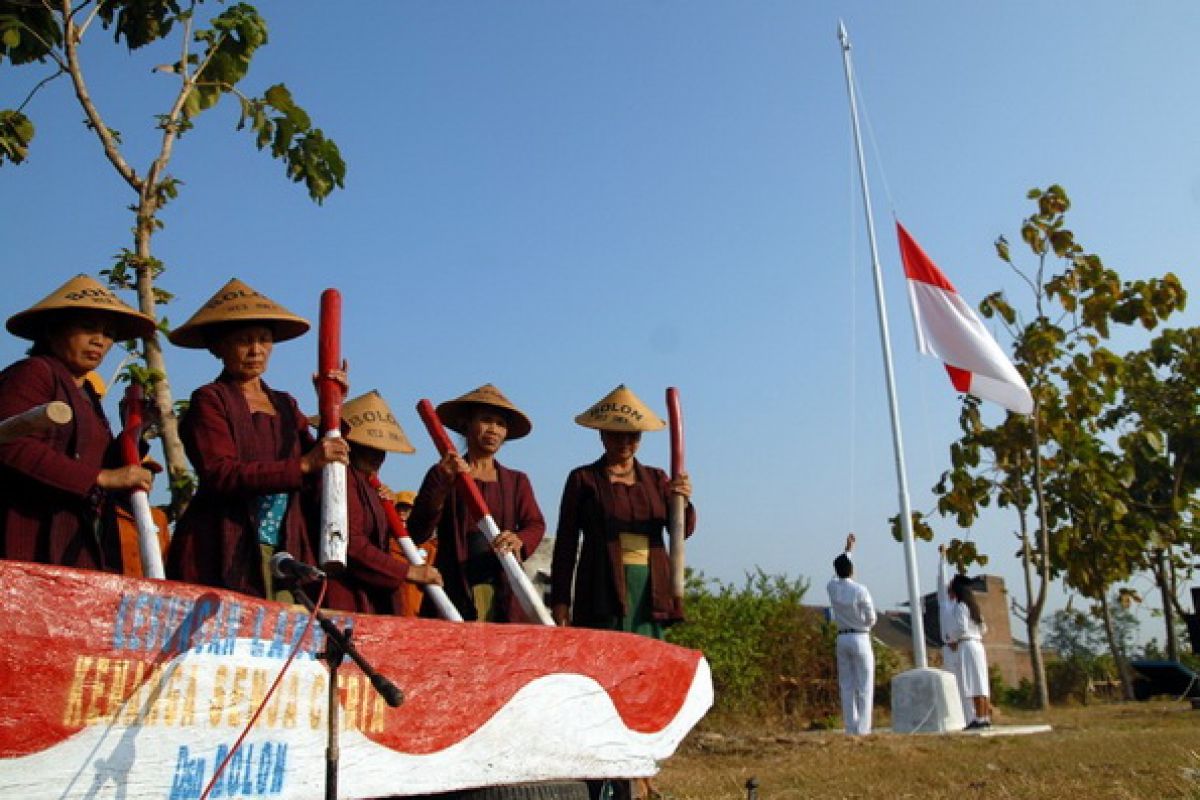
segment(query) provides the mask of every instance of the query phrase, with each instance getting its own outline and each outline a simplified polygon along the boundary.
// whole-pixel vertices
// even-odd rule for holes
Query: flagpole
[[[905,465],[897,394],[895,386],[892,356],[881,270],[860,131],[848,36],[843,22],[839,21],[838,36],[841,47],[848,94],[873,271],[875,294],[884,364],[886,386],[889,402],[900,506],[900,515],[910,607],[914,665],[919,669],[927,668],[923,615],[916,564],[916,557]]]

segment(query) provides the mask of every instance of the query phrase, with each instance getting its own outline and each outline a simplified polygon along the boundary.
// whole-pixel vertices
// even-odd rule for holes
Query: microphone
[[[308,582],[326,579],[326,574],[318,568],[297,560],[289,553],[282,551],[272,556],[270,560],[271,573],[277,578],[284,579],[290,578],[303,582]]]

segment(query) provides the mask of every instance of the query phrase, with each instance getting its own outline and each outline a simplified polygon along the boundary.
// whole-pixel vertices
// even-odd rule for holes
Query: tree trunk
[[[1122,689],[1123,699],[1129,701],[1134,699],[1133,688],[1133,675],[1123,649],[1118,640],[1109,602],[1105,594],[1101,593],[1099,600],[1106,638],[1117,669]]]
[[[162,376],[154,385],[154,398],[160,417],[160,432],[168,476],[171,482],[171,502],[172,516],[177,518],[188,498],[180,496],[177,487],[180,479],[188,475],[190,469],[178,430],[178,419],[174,410],[174,402],[162,349],[157,332],[143,341],[143,356],[147,367]],[[154,210],[144,198],[139,206],[138,223],[135,234],[135,245],[139,260],[136,285],[140,310],[157,321],[156,305],[153,285],[154,275],[150,245]]]
[[[1038,708],[1046,710],[1049,706],[1049,696],[1044,663],[1040,643],[1040,619],[1044,610],[1050,578],[1049,563],[1049,532],[1041,470],[1040,445],[1040,410],[1035,406],[1031,424],[1034,486],[1038,518],[1038,543],[1041,554],[1040,562],[1036,564],[1039,578],[1036,599],[1031,595],[1026,611],[1031,653],[1031,661],[1034,671]],[[1026,558],[1032,560],[1027,532],[1024,528],[1024,515],[1022,519]]]
[[[134,234],[135,251],[138,257],[136,288],[140,310],[157,321],[154,287],[154,271],[150,245],[154,226],[154,218],[160,206],[155,197],[157,177],[169,158],[171,145],[176,135],[173,131],[165,131],[162,149],[158,158],[147,176],[141,178],[125,159],[120,150],[120,139],[105,123],[88,90],[78,52],[82,32],[76,21],[70,0],[62,0],[54,11],[62,17],[64,26],[63,49],[75,94],[87,118],[88,124],[100,142],[106,157],[120,176],[138,196]],[[154,399],[160,415],[160,430],[167,470],[172,484],[172,510],[181,511],[176,483],[191,472],[178,433],[178,424],[161,346],[156,333],[143,341],[143,357],[147,368],[156,371],[162,377],[154,386]],[[180,93],[170,116],[175,117],[187,96],[185,91]]]
[[[1166,633],[1165,638],[1166,655],[1169,660],[1178,661],[1179,657],[1178,639],[1175,628],[1176,605],[1167,555],[1165,548],[1157,548],[1154,552],[1153,566],[1152,570],[1156,585],[1162,596],[1163,615]]]
[[[1038,708],[1044,709],[1049,707],[1048,687],[1043,657],[1040,646],[1040,614],[1035,617],[1031,611],[1034,601],[1032,569],[1032,557],[1025,515],[1023,509],[1020,518],[1022,551],[1021,556],[1026,597],[1025,619],[1034,689],[1034,698]]]

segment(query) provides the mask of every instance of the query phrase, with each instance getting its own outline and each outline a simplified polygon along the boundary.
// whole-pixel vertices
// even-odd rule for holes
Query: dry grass
[[[764,725],[755,731],[708,719],[666,764],[655,784],[667,798],[677,800],[745,799],[747,779],[757,778],[759,800],[797,800],[801,798],[1014,798],[1121,799],[1200,798],[1200,713],[1185,703],[1153,702],[1054,709],[1047,713],[1006,712],[996,720],[998,725],[1051,724],[1053,732],[1026,736],[992,737],[879,734],[855,739],[833,732],[804,733],[775,731]]]

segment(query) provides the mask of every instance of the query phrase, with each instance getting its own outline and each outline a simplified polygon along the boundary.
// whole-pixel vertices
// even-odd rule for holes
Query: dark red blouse
[[[57,399],[72,406],[73,420],[48,432],[26,436],[0,446],[0,557],[83,568],[121,572],[120,546],[114,519],[102,492],[95,485],[101,468],[120,464],[113,437],[100,403],[89,387],[79,387],[67,367],[52,356],[35,356],[16,362],[0,373],[0,420]]]
[[[377,491],[370,485],[368,477],[350,466],[347,470],[347,502],[349,534],[347,548],[347,564],[344,570],[329,579],[325,604],[330,609],[362,613],[391,614],[397,612],[393,595],[404,585],[408,569],[407,563],[393,557],[388,551],[391,533],[388,519]]]
[[[310,564],[314,558],[299,496],[306,485],[300,466],[301,455],[315,442],[294,397],[265,387],[276,414],[252,413],[241,389],[224,375],[195,391],[180,427],[181,438],[198,478],[198,490],[175,527],[166,565],[168,578],[229,589],[263,597],[262,556],[258,538],[256,500],[260,495],[287,493],[290,501],[281,527],[279,548]]]
[[[607,628],[613,619],[626,615],[626,588],[619,533],[643,533],[649,537],[649,572],[652,618],[659,622],[682,620],[682,611],[672,597],[669,555],[662,534],[668,523],[669,478],[663,470],[635,462],[635,484],[629,485],[611,482],[604,470],[604,459],[576,468],[568,476],[562,497],[552,563],[551,584],[551,605],[571,605],[573,625]],[[688,503],[684,530],[689,536],[694,532],[696,519],[694,507]]]
[[[421,544],[436,532],[439,544],[435,563],[443,578],[445,591],[465,619],[472,620],[477,617],[468,581],[466,567],[471,554],[470,538],[479,521],[451,480],[446,478],[435,465],[426,474],[407,524],[414,543]],[[513,531],[523,542],[522,558],[535,551],[545,534],[545,521],[534,496],[530,481],[523,472],[507,468],[496,462],[497,482],[477,482],[499,529]],[[498,584],[496,603],[501,621],[522,622],[528,621],[502,575]],[[422,611],[423,616],[437,616],[427,602]]]

